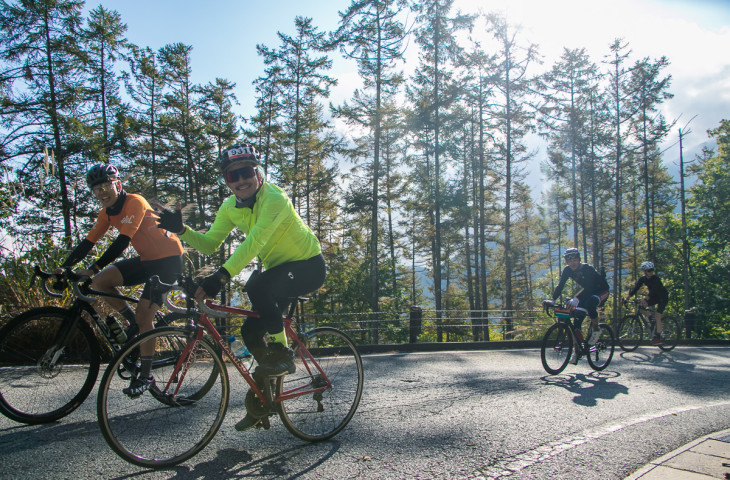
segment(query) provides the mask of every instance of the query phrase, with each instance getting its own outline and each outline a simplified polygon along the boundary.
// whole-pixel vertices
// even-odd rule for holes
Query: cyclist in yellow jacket
[[[245,234],[245,239],[235,250],[228,260],[212,275],[204,279],[196,293],[196,300],[215,297],[226,282],[241,271],[256,257],[261,259],[265,271],[250,276],[245,288],[254,309],[261,317],[246,319],[241,329],[243,341],[259,364],[254,374],[256,378],[294,373],[293,352],[288,347],[281,314],[288,305],[287,299],[312,292],[324,284],[326,269],[319,241],[296,212],[286,193],[279,187],[266,181],[258,152],[252,145],[235,145],[224,150],[219,157],[219,167],[227,185],[233,193],[220,207],[210,228],[206,233],[199,233],[184,225],[180,210],[160,212],[159,227],[178,234],[183,241],[205,254],[213,254],[233,229],[237,228]],[[268,347],[264,339],[266,333],[269,337]]]

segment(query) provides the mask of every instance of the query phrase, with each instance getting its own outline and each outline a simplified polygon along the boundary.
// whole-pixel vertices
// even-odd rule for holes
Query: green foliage
[[[628,45],[618,40],[611,45],[609,59],[600,66],[581,49],[567,50],[545,77],[533,78],[537,45],[522,45],[503,18],[491,13],[475,17],[452,13],[453,1],[352,1],[335,33],[321,32],[310,18],[295,17],[292,35],[280,31],[278,47],[257,46],[265,66],[256,86],[256,114],[248,120],[235,116],[234,82],[214,76],[200,85],[193,80],[192,45],[171,42],[156,51],[127,41],[125,24],[117,13],[98,6],[82,19],[83,1],[0,2],[0,138],[1,316],[15,309],[52,301],[29,284],[31,265],[57,266],[70,246],[84,237],[100,209],[83,181],[89,163],[111,161],[123,169],[127,191],[186,205],[192,228],[206,229],[228,191],[217,182],[216,159],[221,149],[238,141],[252,142],[261,150],[269,179],[286,189],[297,210],[320,240],[329,269],[325,287],[312,295],[307,314],[338,312],[360,341],[403,342],[409,339],[403,316],[411,304],[446,311],[424,323],[421,341],[526,338],[538,337],[542,328],[533,313],[540,300],[551,295],[565,248],[579,246],[587,262],[607,269],[618,294],[634,281],[639,262],[653,259],[671,293],[669,311],[680,315],[683,307],[682,226],[675,210],[679,194],[658,148],[671,126],[661,116],[662,102],[671,97],[670,78],[662,74],[668,58],[631,60]],[[725,120],[709,134],[718,141],[717,151],[706,150],[689,172],[697,177],[687,193],[691,307],[697,307],[703,336],[727,337],[730,311],[730,124]],[[344,104],[330,107],[335,118],[348,124],[348,139],[337,134],[324,104],[337,80],[329,75],[335,47],[355,63],[364,83]],[[537,122],[550,147],[542,167],[545,180],[544,199],[538,206],[524,182],[528,136]],[[215,255],[188,254],[186,272],[221,264],[244,238],[235,231]],[[514,310],[514,316],[493,316],[489,330],[475,327],[470,312],[491,309]],[[418,48],[419,64],[413,77],[405,79],[399,71],[405,48]],[[235,279],[227,297],[236,303],[245,302],[243,275]],[[491,33],[491,40],[478,44],[462,33],[475,26]],[[409,31],[406,18],[417,19]]]

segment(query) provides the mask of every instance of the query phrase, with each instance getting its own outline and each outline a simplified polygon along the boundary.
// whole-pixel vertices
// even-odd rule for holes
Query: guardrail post
[[[686,333],[686,338],[689,339],[691,338],[691,333],[693,330],[697,331],[696,324],[696,313],[695,309],[689,309],[684,311],[684,321]]]
[[[409,339],[410,343],[416,343],[417,339],[420,334],[422,330],[422,309],[417,306],[410,306],[409,329]]]

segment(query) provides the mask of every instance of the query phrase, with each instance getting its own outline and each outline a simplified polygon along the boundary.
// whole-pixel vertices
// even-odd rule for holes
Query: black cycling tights
[[[251,352],[264,346],[263,336],[267,333],[273,334],[281,332],[283,328],[282,314],[289,305],[289,298],[300,296],[316,290],[323,285],[326,272],[324,257],[320,254],[307,260],[291,262],[274,267],[259,274],[252,274],[247,283],[245,288],[253,308],[261,316],[257,318],[247,317],[241,329],[243,340]]]

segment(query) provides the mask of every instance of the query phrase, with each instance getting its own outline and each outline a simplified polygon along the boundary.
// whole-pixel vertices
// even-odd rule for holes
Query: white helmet
[[[653,263],[649,261],[646,261],[641,264],[640,269],[643,271],[648,271],[656,269]]]

